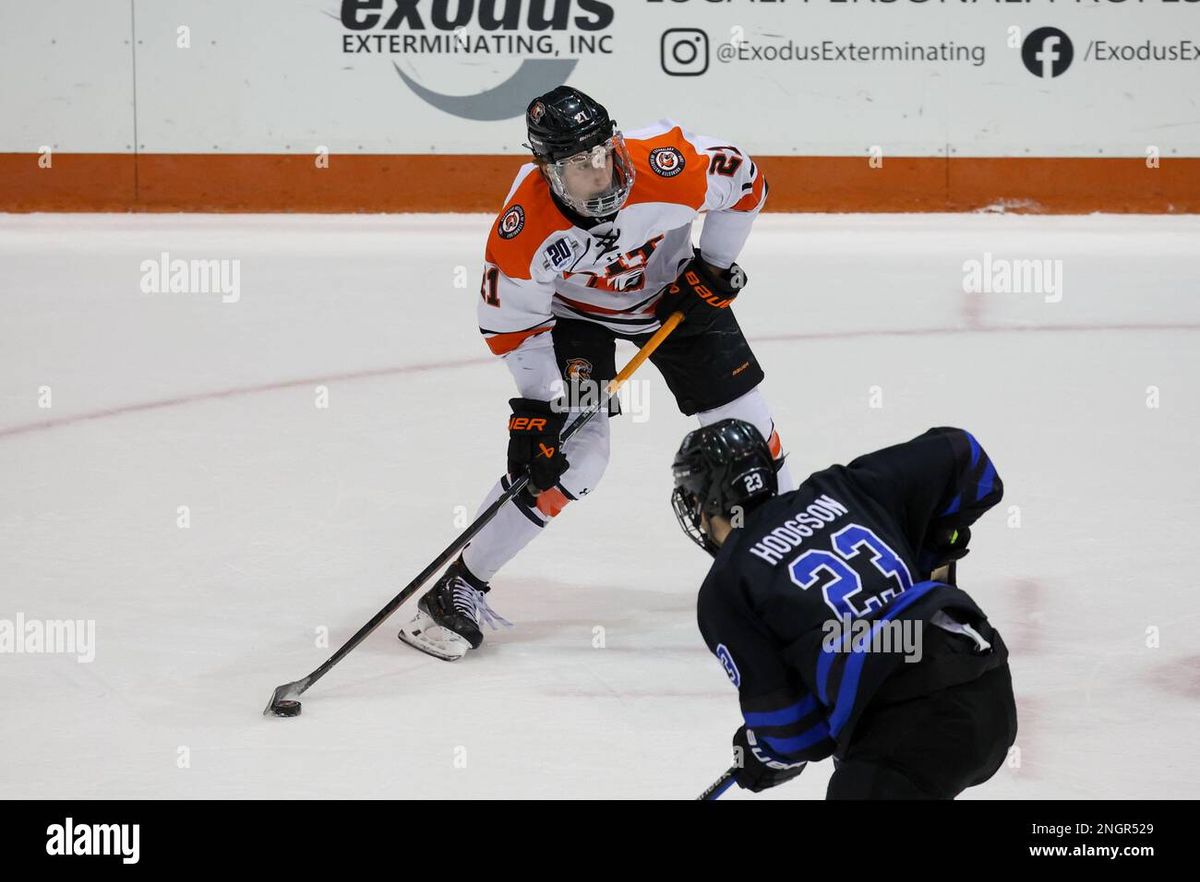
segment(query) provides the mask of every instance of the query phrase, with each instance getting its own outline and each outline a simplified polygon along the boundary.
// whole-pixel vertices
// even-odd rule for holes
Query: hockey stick
[[[525,488],[530,479],[527,472],[515,478],[508,489],[495,501],[419,574],[324,663],[304,678],[277,686],[263,714],[269,715],[283,702],[293,702],[293,710],[285,715],[299,714],[299,703],[294,701],[354,649],[478,534],[503,506]],[[580,414],[560,435],[560,444],[565,442],[582,428],[598,413],[607,407],[610,400],[632,375],[662,343],[683,319],[683,314],[677,311],[671,315],[616,376],[608,383],[598,405]]]
[[[733,766],[727,770],[696,799],[699,800],[716,800],[734,784],[738,766]]]

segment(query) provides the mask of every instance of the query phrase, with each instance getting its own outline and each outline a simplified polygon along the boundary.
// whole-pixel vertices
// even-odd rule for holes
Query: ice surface
[[[306,695],[299,719],[262,718],[272,688],[310,672],[448,543],[503,467],[509,374],[482,345],[474,321],[486,217],[0,216],[0,619],[94,619],[95,663],[60,655],[0,654],[0,797],[694,797],[727,766],[738,715],[735,693],[696,631],[693,600],[708,560],[680,534],[668,504],[670,457],[688,426],[650,366],[648,420],[617,419],[612,466],[594,495],[572,507],[494,582],[491,605],[517,624],[456,665],[422,656],[395,640],[403,610]],[[960,577],[1009,641],[1020,711],[1019,762],[968,797],[1200,797],[1195,734],[1200,725],[1200,599],[1191,564],[1199,545],[1200,217],[762,216],[741,259],[751,281],[735,308],[768,374],[765,386],[795,472],[803,474],[943,424],[969,427],[989,450],[1007,486],[1005,502],[981,521]],[[241,299],[225,304],[217,294],[143,294],[140,263],[166,252],[174,258],[240,259]],[[963,263],[985,254],[1062,260],[1062,302],[1034,294],[964,294]],[[821,798],[831,767],[824,762],[779,791],[755,796],[734,789],[725,798]],[[38,408],[39,387],[51,387],[52,408]],[[177,527],[178,507],[187,505],[191,528]]]

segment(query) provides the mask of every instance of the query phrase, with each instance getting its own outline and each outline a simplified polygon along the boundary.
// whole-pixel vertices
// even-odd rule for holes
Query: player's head
[[[633,165],[621,134],[603,106],[579,90],[565,86],[561,86],[534,99],[527,109],[528,144],[543,174],[557,197],[571,209],[584,216],[598,217],[614,213],[622,207],[628,197],[634,178]]]
[[[672,468],[675,486],[672,496],[672,504],[683,531],[709,553],[715,555],[721,543],[713,535],[712,525],[715,518],[736,522],[739,514],[743,515],[775,495],[777,491],[777,467],[766,441],[754,426],[739,419],[727,419],[693,431],[686,435],[675,457]]]

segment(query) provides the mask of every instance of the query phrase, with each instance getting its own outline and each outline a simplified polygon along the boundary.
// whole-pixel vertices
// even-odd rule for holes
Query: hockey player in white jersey
[[[563,85],[532,101],[525,116],[533,162],[521,167],[488,238],[478,314],[480,330],[492,352],[506,362],[519,394],[511,400],[507,470],[481,504],[486,508],[507,489],[510,478],[529,470],[530,485],[497,513],[419,602],[417,616],[398,634],[403,641],[439,658],[456,660],[483,643],[482,622],[506,624],[484,599],[493,576],[567,507],[595,489],[609,458],[609,420],[596,418],[562,445],[558,435],[581,406],[615,375],[615,340],[621,337],[642,346],[671,312],[682,311],[686,318],[649,358],[662,374],[681,411],[705,425],[736,417],[753,425],[767,441],[778,470],[780,492],[794,488],[768,406],[758,388],[764,375],[729,307],[747,278],[735,262],[767,195],[766,179],[751,157],[728,141],[692,134],[669,120],[622,134],[604,107],[578,90]],[[692,225],[701,214],[706,215],[698,247],[693,247]]]

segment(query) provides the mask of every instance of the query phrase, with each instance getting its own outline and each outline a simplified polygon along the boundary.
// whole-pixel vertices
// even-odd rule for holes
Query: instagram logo
[[[709,39],[706,31],[696,28],[675,28],[666,30],[662,35],[661,44],[661,64],[663,72],[672,76],[697,76],[707,72],[709,60]]]

